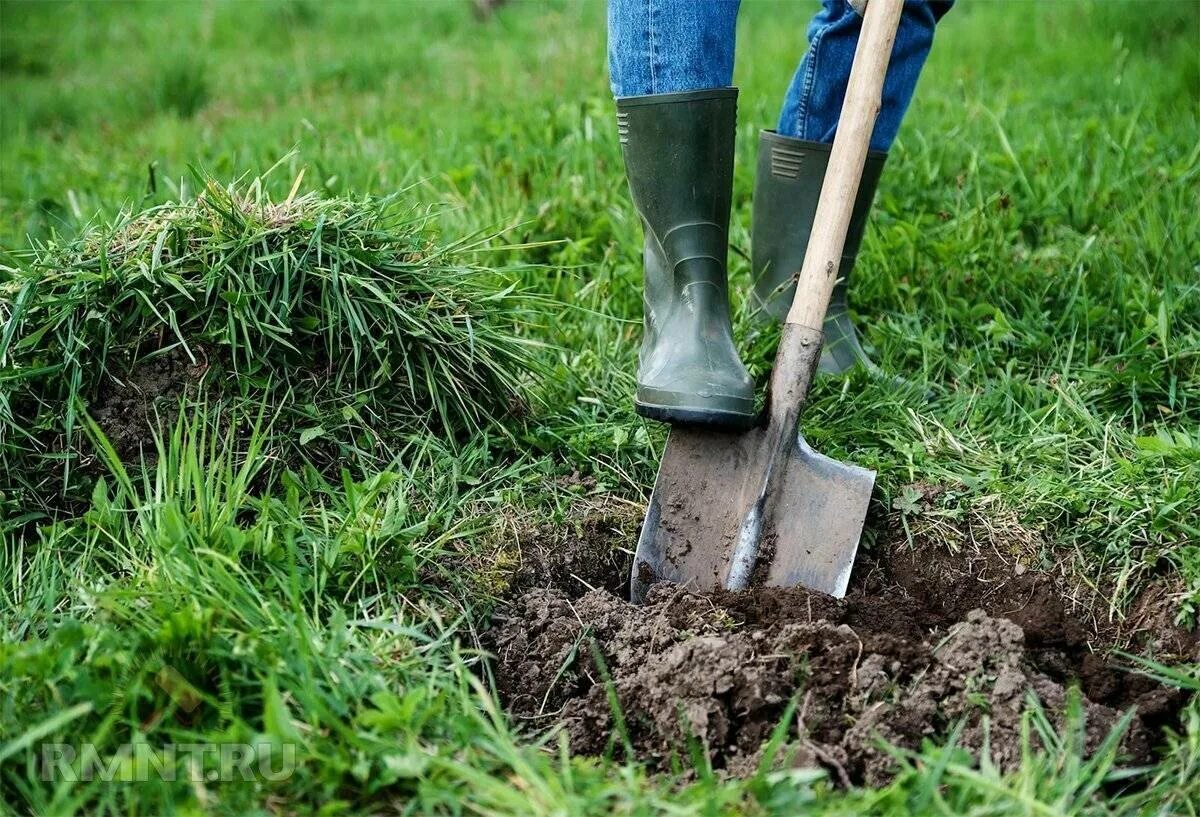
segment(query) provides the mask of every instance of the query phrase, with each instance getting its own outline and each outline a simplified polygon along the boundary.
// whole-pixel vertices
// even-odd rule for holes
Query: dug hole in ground
[[[689,768],[698,749],[721,775],[748,776],[760,768],[822,767],[839,786],[885,784],[898,768],[889,746],[917,750],[923,740],[945,741],[958,728],[957,745],[1009,771],[1021,760],[1023,714],[1035,701],[1061,734],[1075,694],[1084,719],[1084,750],[1091,753],[1130,712],[1119,750],[1128,766],[1150,761],[1166,727],[1175,726],[1187,695],[1136,671],[1112,650],[1187,660],[1200,659],[1200,637],[1174,625],[1165,589],[1153,586],[1136,599],[1122,622],[1064,591],[1067,577],[1024,566],[1023,556],[1038,543],[1015,540],[1032,534],[1014,525],[999,531],[982,518],[960,522],[952,548],[944,538],[907,530],[895,516],[871,522],[880,534],[870,548],[860,552],[845,600],[798,588],[759,588],[740,593],[697,594],[666,583],[654,585],[643,607],[629,603],[627,585],[639,518],[635,508],[589,507],[562,528],[531,530],[520,536],[520,566],[483,642],[494,658],[490,667],[502,702],[513,719],[535,729],[563,728],[575,754],[622,757],[629,753],[656,769]],[[783,742],[765,759],[773,733],[786,717]],[[923,486],[929,501],[942,489]]]

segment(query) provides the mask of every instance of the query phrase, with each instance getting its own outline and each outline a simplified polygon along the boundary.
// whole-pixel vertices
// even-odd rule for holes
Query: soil
[[[1177,655],[1196,663],[1200,663],[1200,628],[1191,631],[1177,623],[1176,618],[1180,599],[1187,595],[1182,579],[1176,578],[1152,583],[1139,593],[1130,606],[1129,613],[1117,631],[1127,640],[1154,654]]]
[[[100,389],[96,398],[89,407],[89,412],[123,461],[132,461],[136,458],[152,458],[155,450],[155,430],[169,429],[177,418],[180,398],[195,391],[209,367],[206,350],[198,345],[192,345],[195,360],[181,347],[177,346],[164,353],[140,360],[120,381],[110,379]]]
[[[1166,636],[1120,641],[1097,627],[1088,611],[1072,608],[1052,574],[1023,567],[1008,555],[983,546],[967,554],[917,542],[909,549],[894,526],[859,561],[845,600],[799,589],[757,588],[741,593],[698,595],[665,583],[654,585],[642,607],[625,601],[630,562],[626,527],[608,522],[552,549],[526,548],[509,603],[498,613],[485,641],[494,658],[498,693],[510,714],[537,727],[563,726],[576,754],[631,754],[663,770],[698,749],[724,774],[745,776],[763,764],[824,767],[842,785],[883,783],[895,774],[896,760],[880,743],[916,750],[924,739],[945,739],[958,727],[958,745],[977,754],[987,745],[992,762],[1008,770],[1021,756],[1021,724],[1030,693],[1036,695],[1051,723],[1060,728],[1076,686],[1086,721],[1086,747],[1095,749],[1128,708],[1137,709],[1120,747],[1131,764],[1148,760],[1163,726],[1174,723],[1187,695],[1122,668],[1104,654],[1111,646],[1146,646],[1159,658],[1186,657],[1197,642],[1173,629]],[[793,704],[782,747],[766,760],[763,749]]]
[[[636,541],[638,520],[631,506],[619,505],[583,498],[574,503],[581,511],[560,524],[522,536],[519,529],[504,532],[510,541],[515,539],[520,550],[520,561],[509,583],[507,596],[512,599],[532,589],[554,589],[564,592],[570,598],[577,598],[591,590],[603,590],[610,594],[627,596],[633,550],[626,548],[627,543]],[[566,487],[592,488],[585,478],[575,475],[562,481]]]

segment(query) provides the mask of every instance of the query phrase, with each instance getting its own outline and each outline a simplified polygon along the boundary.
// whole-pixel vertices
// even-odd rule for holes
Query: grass
[[[512,275],[478,265],[480,240],[465,239],[439,247],[425,226],[429,216],[400,205],[396,198],[350,200],[296,194],[299,176],[287,198],[276,203],[263,191],[262,180],[225,189],[201,175],[196,198],[120,215],[113,224],[88,229],[72,240],[39,245],[16,267],[7,268],[0,360],[7,389],[0,401],[0,445],[6,453],[3,486],[19,501],[33,502],[47,494],[79,493],[70,468],[89,454],[78,445],[79,409],[103,404],[104,383],[138,380],[138,373],[175,356],[188,367],[170,366],[143,400],[159,396],[178,402],[179,390],[210,391],[231,399],[226,421],[236,425],[271,405],[277,450],[323,447],[309,453],[309,460],[384,462],[403,435],[431,427],[450,437],[526,405],[529,377],[543,370],[537,341],[515,335],[514,325],[530,316],[536,299],[516,292]],[[22,475],[47,471],[61,461],[65,479],[31,487]],[[124,435],[137,417],[113,418]]]
[[[970,761],[944,736],[910,757],[888,788],[845,792],[803,773],[764,774],[745,782],[649,776],[638,765],[569,758],[557,737],[530,735],[504,717],[481,678],[473,635],[488,611],[496,518],[562,524],[581,493],[643,501],[664,434],[633,416],[629,403],[640,312],[638,226],[627,201],[604,72],[601,4],[519,3],[478,24],[466,3],[8,3],[0,4],[0,338],[1,490],[0,803],[15,813],[242,813],[729,814],[1197,814],[1200,714],[1194,699],[1159,763],[1130,777],[1109,750],[1085,759],[1069,729],[1053,741],[1034,707],[1026,716],[1035,741],[1015,775]],[[861,376],[819,383],[805,430],[816,446],[880,471],[876,511],[934,524],[987,520],[1036,533],[1037,563],[1067,571],[1099,616],[1120,621],[1145,586],[1166,582],[1184,624],[1200,610],[1200,235],[1193,218],[1200,163],[1195,4],[1080,1],[1051,4],[961,3],[947,18],[883,181],[852,294],[882,365],[915,384],[899,390]],[[43,742],[91,742],[109,760],[126,744],[248,743],[272,759],[294,750],[295,772],[282,781],[45,781],[38,772]],[[740,111],[731,262],[735,291],[744,294],[755,130],[770,124],[801,45],[807,7],[747,1],[740,24]],[[212,351],[211,387],[159,401],[165,423],[145,467],[89,417],[114,376],[174,345]],[[752,325],[738,302],[738,334],[757,374],[769,363],[771,335]],[[915,482],[947,484],[934,509],[905,499]],[[1158,675],[1194,690],[1195,669],[1158,665]],[[531,410],[506,414],[515,395]]]

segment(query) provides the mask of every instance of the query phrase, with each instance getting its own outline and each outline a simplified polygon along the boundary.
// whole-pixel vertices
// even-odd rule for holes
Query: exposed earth
[[[839,784],[880,784],[894,775],[898,761],[882,744],[915,750],[924,738],[944,739],[959,727],[958,744],[977,755],[985,745],[993,764],[1010,769],[1020,761],[1022,719],[1034,694],[1054,727],[1061,730],[1076,687],[1085,720],[1085,748],[1094,751],[1130,709],[1134,710],[1119,749],[1131,764],[1149,760],[1164,725],[1173,723],[1187,695],[1128,669],[1105,653],[1117,645],[1165,657],[1200,658],[1198,636],[1168,624],[1137,631],[1095,624],[1099,617],[1067,603],[1055,576],[1016,565],[999,552],[950,553],[946,548],[882,541],[860,556],[847,598],[840,600],[797,588],[697,595],[668,584],[654,585],[644,607],[625,601],[624,588],[630,565],[628,524],[590,518],[550,544],[525,549],[508,603],[496,615],[485,644],[496,657],[495,680],[509,714],[538,728],[562,724],[576,754],[630,753],[658,768],[692,764],[687,754],[702,750],[721,773],[745,777],[761,766],[823,766]],[[764,750],[791,705],[795,706],[777,750],[764,760]]]
[[[143,359],[120,381],[109,379],[102,384],[89,412],[123,461],[133,461],[140,457],[153,459],[156,430],[171,427],[178,415],[180,398],[186,394],[196,394],[199,383],[209,368],[207,348],[197,344],[194,348],[195,359],[181,346],[176,346],[163,353]]]

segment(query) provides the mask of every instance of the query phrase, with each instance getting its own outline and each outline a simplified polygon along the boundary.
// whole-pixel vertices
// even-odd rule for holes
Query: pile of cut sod
[[[537,341],[517,332],[519,324],[537,320],[536,297],[519,290],[511,272],[477,263],[486,239],[476,237],[440,244],[430,227],[430,213],[407,206],[401,197],[326,198],[312,192],[273,202],[260,182],[223,187],[198,173],[202,192],[193,199],[123,214],[112,223],[90,227],[75,238],[38,245],[14,266],[0,267],[0,495],[17,517],[28,517],[30,505],[45,513],[86,492],[97,446],[88,439],[91,420],[122,459],[154,454],[153,436],[171,424],[182,398],[200,398],[231,427],[268,426],[268,452],[287,459],[301,448],[306,462],[380,464],[407,434],[432,431],[449,439],[529,407],[531,380],[542,367]]]

